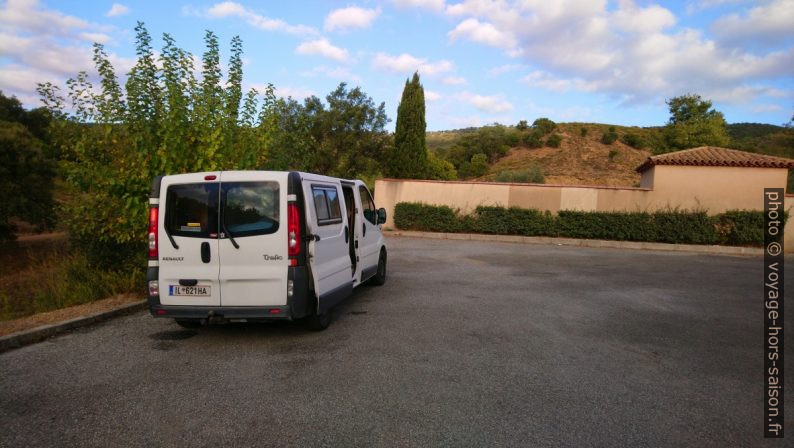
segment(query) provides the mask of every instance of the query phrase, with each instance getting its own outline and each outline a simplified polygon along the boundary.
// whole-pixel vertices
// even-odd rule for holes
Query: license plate
[[[169,288],[169,296],[210,296],[211,286],[204,286],[200,285],[192,286],[170,285]]]

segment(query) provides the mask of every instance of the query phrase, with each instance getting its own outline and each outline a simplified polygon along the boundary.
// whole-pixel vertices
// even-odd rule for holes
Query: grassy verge
[[[55,249],[33,249],[22,247],[3,248],[5,260],[16,258],[20,262],[6,264],[16,269],[6,271],[0,279],[0,321],[10,320],[38,313],[86,303],[106,298],[113,295],[132,292],[143,292],[145,274],[143,268],[122,269],[117,271],[91,265],[85,255],[72,253],[62,246]]]

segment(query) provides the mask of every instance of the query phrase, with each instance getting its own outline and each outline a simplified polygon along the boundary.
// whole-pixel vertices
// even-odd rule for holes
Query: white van
[[[377,209],[365,183],[299,172],[243,171],[219,171],[155,177],[151,192],[149,222],[148,303],[152,316],[175,319],[182,326],[195,327],[211,322],[303,319],[311,329],[321,330],[329,326],[329,310],[352,292],[353,288],[366,282],[380,286],[385,282],[387,253],[381,227],[386,219],[385,208]]]

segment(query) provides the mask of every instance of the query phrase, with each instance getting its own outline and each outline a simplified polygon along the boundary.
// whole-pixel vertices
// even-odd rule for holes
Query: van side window
[[[374,203],[368,190],[363,186],[359,186],[359,190],[363,211],[364,217],[370,222],[375,226],[377,222],[377,214]]]
[[[342,219],[340,202],[337,188],[330,186],[324,186],[312,185],[312,192],[316,213],[319,225],[323,225],[340,223]]]
[[[202,238],[216,238],[218,230],[218,213],[219,183],[202,183],[200,184],[177,184],[169,186],[166,193],[166,206],[164,224],[167,231],[174,236]]]

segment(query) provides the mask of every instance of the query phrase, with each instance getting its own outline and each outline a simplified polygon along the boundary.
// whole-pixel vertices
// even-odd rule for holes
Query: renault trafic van
[[[387,252],[380,226],[386,221],[386,209],[376,209],[372,196],[363,182],[298,172],[244,171],[220,171],[163,176],[154,179],[151,191],[148,234],[149,256],[147,273],[149,306],[152,316],[173,319],[182,326],[195,327],[214,322],[302,319],[312,329],[321,330],[329,326],[329,310],[363,283],[382,285],[386,279]]]

